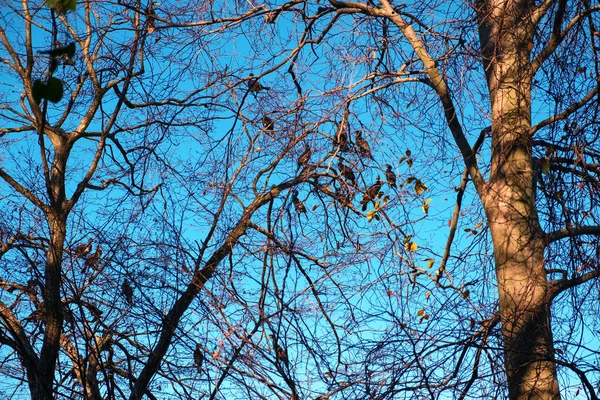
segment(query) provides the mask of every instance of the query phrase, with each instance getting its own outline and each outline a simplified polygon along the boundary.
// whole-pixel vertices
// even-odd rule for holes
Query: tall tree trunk
[[[46,254],[45,277],[43,292],[43,318],[45,326],[45,330],[38,371],[37,382],[30,382],[30,389],[32,393],[32,399],[38,400],[47,399],[53,399],[53,383],[56,364],[60,348],[60,339],[63,323],[63,311],[60,288],[63,248],[66,232],[66,219],[50,214],[48,220],[50,231],[50,243]]]
[[[492,159],[488,191],[483,200],[491,231],[494,248],[504,348],[505,363],[510,399],[560,399],[554,357],[553,341],[550,323],[550,304],[544,257],[545,244],[535,205],[535,190],[530,132],[531,120],[531,68],[529,60],[534,29],[529,18],[532,2],[492,1],[484,3],[485,10],[480,15],[480,34],[492,109]]]
[[[63,251],[66,235],[66,224],[69,210],[66,206],[65,183],[66,166],[70,150],[72,145],[67,138],[56,134],[48,128],[46,132],[52,143],[54,151],[46,181],[49,203],[49,207],[44,208],[48,224],[50,237],[46,257],[43,292],[43,319],[45,327],[44,335],[39,364],[37,371],[37,382],[29,385],[33,399],[53,399],[53,385],[55,370],[60,349],[60,339],[63,327],[64,314],[61,296],[62,261]],[[44,157],[45,153],[44,137],[40,134],[40,146],[43,156],[43,162],[48,163]]]

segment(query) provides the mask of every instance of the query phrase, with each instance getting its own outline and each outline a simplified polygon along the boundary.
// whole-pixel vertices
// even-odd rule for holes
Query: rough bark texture
[[[544,267],[544,242],[536,211],[530,133],[531,119],[531,85],[530,42],[534,32],[529,17],[530,3],[514,1],[491,1],[480,5],[480,34],[492,109],[492,162],[487,194],[483,200],[491,231],[494,248],[508,385],[511,399],[560,399],[554,356],[553,342],[550,324],[550,299],[548,295],[548,283]]]

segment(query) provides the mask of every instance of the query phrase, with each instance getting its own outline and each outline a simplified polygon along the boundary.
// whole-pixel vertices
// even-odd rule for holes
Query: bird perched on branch
[[[97,246],[96,251],[93,253],[88,255],[85,260],[84,262],[84,266],[93,268],[94,270],[98,270],[100,261],[102,256],[102,250],[101,246]]]
[[[340,125],[340,126],[334,137],[334,144],[338,149],[339,147],[339,151],[346,152],[350,151],[350,144],[347,131],[344,127]]]
[[[373,158],[370,146],[368,142],[362,135],[362,132],[363,131],[359,130],[355,132],[356,138],[356,144],[358,148],[358,153],[360,156],[368,158],[373,159]]]
[[[305,207],[303,202],[298,197],[298,191],[294,189],[292,192],[292,204],[294,204],[294,208],[298,214],[301,214],[306,213],[306,207]]]
[[[262,122],[264,131],[268,133],[273,133],[274,129],[274,120],[269,117],[269,116],[265,114],[262,118]]]
[[[250,92],[257,93],[261,91],[262,90],[270,90],[270,87],[267,87],[263,86],[253,74],[250,74],[247,82],[248,86]]]
[[[298,170],[303,166],[307,164],[311,157],[312,153],[311,148],[307,145],[306,144],[304,152],[299,157],[297,162]]]
[[[354,173],[351,168],[343,164],[341,160],[338,161],[338,166],[340,173],[340,174],[346,181],[351,182],[354,184],[356,179]]]
[[[75,247],[74,254],[76,258],[81,258],[85,257],[91,252],[93,239],[90,238],[87,244],[83,243]]]
[[[286,365],[288,365],[289,361],[288,355],[286,350],[284,348],[279,345],[277,340],[274,335],[270,335],[268,336],[272,338],[273,343],[273,347],[275,351],[276,358],[277,360],[282,362]]]
[[[389,164],[385,164],[386,168],[385,174],[388,185],[393,188],[397,188],[396,182],[397,178],[395,173],[392,170],[392,166]]]
[[[276,355],[277,359],[287,365],[289,362],[289,360],[288,355],[286,350],[280,346],[276,344],[275,347]]]
[[[360,203],[363,207],[362,208],[362,212],[366,211],[368,202],[375,199],[380,196],[380,190],[383,184],[383,183],[377,175],[376,182],[372,185],[366,190]]]
[[[128,304],[131,306],[133,305],[133,289],[130,284],[129,279],[125,278],[122,284],[122,293],[125,297]]]
[[[200,344],[196,344],[196,347],[193,354],[194,363],[199,373],[202,373],[202,366],[204,359],[204,354],[203,352]]]

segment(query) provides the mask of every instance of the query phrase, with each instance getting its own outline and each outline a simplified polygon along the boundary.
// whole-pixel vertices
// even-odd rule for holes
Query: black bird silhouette
[[[341,160],[339,160],[338,163],[338,167],[340,171],[340,175],[347,181],[350,182],[355,183],[355,175],[351,168],[343,164]]]
[[[355,134],[356,134],[356,144],[358,147],[358,154],[364,157],[368,158],[373,159],[373,158],[370,146],[368,142],[362,135],[362,131],[358,130]]]
[[[122,284],[122,293],[125,297],[128,304],[131,306],[133,305],[133,289],[130,284],[129,279],[125,278]]]
[[[396,181],[397,178],[395,174],[392,170],[392,166],[389,164],[385,164],[386,168],[385,174],[388,185],[393,188],[397,188]]]
[[[362,208],[362,212],[366,211],[368,202],[375,199],[379,197],[381,188],[383,183],[377,175],[376,182],[372,185],[366,190],[360,203],[363,207]]]
[[[273,133],[274,129],[274,120],[269,117],[267,114],[263,115],[262,120],[263,127],[265,132],[269,133]]]
[[[306,208],[304,204],[297,196],[298,196],[298,191],[293,189],[292,194],[292,202],[297,213],[306,213]]]
[[[202,366],[204,359],[204,354],[201,348],[201,344],[196,344],[196,347],[193,354],[194,362],[199,373],[202,373]]]
[[[258,80],[258,78],[255,78],[253,74],[250,74],[247,82],[248,86],[250,92],[256,93],[261,91],[262,90],[270,90],[270,87],[266,87],[261,84]]]
[[[297,167],[298,170],[303,166],[308,163],[312,154],[312,152],[309,146],[307,144],[304,151],[299,157],[297,162],[298,168]]]

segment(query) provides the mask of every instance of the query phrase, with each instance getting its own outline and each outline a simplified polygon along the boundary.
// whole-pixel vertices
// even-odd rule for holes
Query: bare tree
[[[386,0],[375,2],[200,2],[80,1],[70,13],[66,2],[23,1],[18,6],[6,1],[0,14],[1,62],[3,75],[0,171],[0,262],[2,266],[0,306],[0,372],[7,378],[1,389],[18,399],[28,392],[35,398],[183,398],[330,399],[471,398],[552,399],[582,395],[596,399],[600,377],[598,345],[598,223],[597,62],[597,5],[564,1],[395,4]]]

